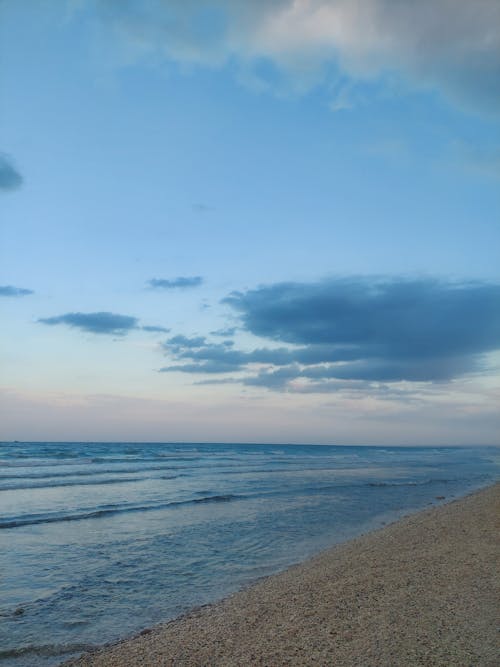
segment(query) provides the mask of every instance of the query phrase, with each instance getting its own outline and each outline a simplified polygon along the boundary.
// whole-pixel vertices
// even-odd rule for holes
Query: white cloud
[[[436,87],[455,99],[472,107],[499,111],[500,103],[500,3],[496,0],[327,0],[157,0],[120,3],[109,0],[96,0],[104,16],[139,54],[152,53],[179,63],[217,67],[231,62],[248,80],[255,76],[255,66],[265,60],[284,74],[288,87],[302,91],[322,83],[335,87],[341,77],[364,81],[396,73],[414,85]]]

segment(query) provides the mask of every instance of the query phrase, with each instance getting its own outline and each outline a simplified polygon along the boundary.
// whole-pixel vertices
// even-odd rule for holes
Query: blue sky
[[[449,3],[325,0],[279,0],[263,3],[216,0],[126,2],[80,0],[61,3],[5,0],[0,6],[0,138],[0,282],[3,439],[307,442],[350,444],[498,444],[500,383],[500,66],[499,7],[495,0]]]

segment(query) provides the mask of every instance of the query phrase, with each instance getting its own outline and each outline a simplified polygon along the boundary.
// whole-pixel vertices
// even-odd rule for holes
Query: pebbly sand
[[[500,571],[499,555],[500,483],[459,500],[412,515],[384,528],[333,548],[304,563],[265,579],[215,604],[197,609],[178,619],[64,664],[76,667],[239,666],[265,665],[272,667],[291,665],[345,667],[405,667],[415,665],[449,667],[498,667],[500,663],[499,627]]]

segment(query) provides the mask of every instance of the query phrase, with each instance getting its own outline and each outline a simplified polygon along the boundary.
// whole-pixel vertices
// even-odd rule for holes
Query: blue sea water
[[[0,443],[0,667],[23,667],[55,664],[94,645],[120,638],[200,605],[220,598],[265,575],[272,574],[323,549],[414,511],[464,494],[499,479],[498,448],[424,448],[200,444],[68,443]]]

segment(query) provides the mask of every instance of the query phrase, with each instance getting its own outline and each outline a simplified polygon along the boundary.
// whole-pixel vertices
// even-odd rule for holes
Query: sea
[[[499,449],[491,447],[380,447],[289,445],[6,442],[0,444],[0,667],[34,667],[55,665],[97,645],[134,634],[157,623],[174,618],[192,608],[218,600],[260,578],[282,570],[330,546],[382,526],[412,512],[455,499],[500,479]]]

